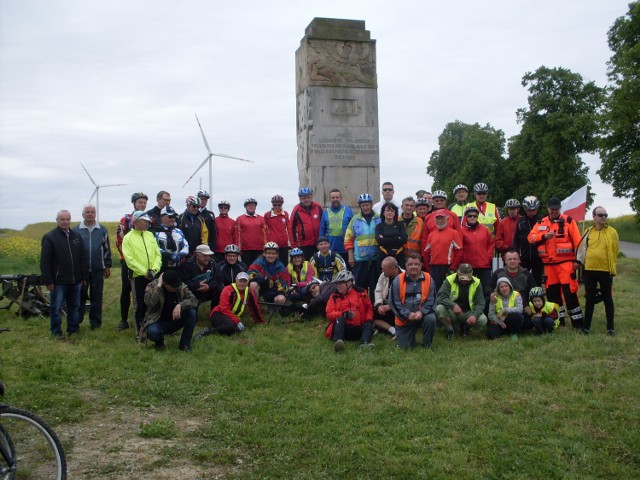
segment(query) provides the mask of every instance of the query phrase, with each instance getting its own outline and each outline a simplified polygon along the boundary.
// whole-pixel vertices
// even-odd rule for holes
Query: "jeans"
[[[523,320],[522,314],[518,313],[513,313],[508,315],[504,320],[504,324],[506,325],[506,328],[502,328],[500,325],[494,323],[490,323],[487,329],[486,335],[488,339],[493,340],[500,337],[505,334],[516,335],[520,333]]]
[[[181,346],[190,346],[191,341],[197,321],[195,309],[186,309],[182,310],[180,319],[176,320],[172,318],[161,318],[147,327],[147,337],[158,345],[164,344],[164,336],[176,332],[182,328],[183,329],[179,344]]]
[[[422,342],[423,347],[427,348],[431,347],[437,324],[436,316],[434,313],[430,313],[424,316],[421,321],[409,321],[403,326],[396,326],[396,336],[398,343],[398,347],[404,349],[416,346],[415,345],[415,338],[418,328],[422,329],[423,333]]]
[[[63,304],[66,300],[67,308],[67,333],[71,334],[79,332],[79,325],[80,317],[79,313],[80,307],[80,297],[81,283],[67,285],[55,284],[50,296],[50,307],[51,311],[50,322],[50,329],[52,334],[56,336],[62,335],[62,318],[61,313]]]
[[[102,324],[102,302],[103,296],[104,274],[103,270],[90,272],[87,284],[81,287],[80,316],[80,322],[82,322],[84,318],[86,308],[85,308],[87,297],[90,301],[89,318],[91,327],[100,327]]]

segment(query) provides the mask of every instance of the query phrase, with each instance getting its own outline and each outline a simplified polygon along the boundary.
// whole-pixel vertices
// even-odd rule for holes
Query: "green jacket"
[[[145,294],[144,299],[146,307],[146,312],[139,334],[142,340],[146,340],[146,331],[148,326],[160,319],[165,298],[164,289],[162,286],[158,287],[158,278],[149,283],[145,290]],[[179,303],[182,309],[196,309],[198,305],[198,300],[183,282],[177,289],[178,296],[180,300]]]
[[[149,270],[154,270],[157,274],[161,267],[161,253],[153,233],[149,231],[130,230],[124,237],[122,247],[124,257],[128,267],[133,273],[133,277],[145,276]]]
[[[442,305],[448,309],[453,309],[458,297],[459,287],[457,279],[457,274],[453,273],[445,278],[437,294],[437,304]],[[469,304],[474,316],[478,317],[483,313],[485,305],[485,300],[482,287],[480,289],[480,280],[474,276],[469,288]]]

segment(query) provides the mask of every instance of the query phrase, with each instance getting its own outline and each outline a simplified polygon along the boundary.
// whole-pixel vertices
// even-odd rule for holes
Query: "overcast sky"
[[[399,197],[432,186],[425,167],[447,122],[490,123],[509,137],[519,132],[515,112],[526,105],[527,92],[520,84],[523,74],[543,66],[568,68],[603,87],[606,83],[606,63],[610,56],[606,34],[615,19],[627,13],[627,0],[527,1],[331,1],[314,2],[117,0],[0,0],[0,227],[22,228],[25,224],[54,219],[56,211],[66,207],[77,221],[94,188],[80,166],[82,161],[98,184],[124,183],[128,186],[101,189],[100,220],[116,220],[131,209],[130,194],[139,190],[148,194],[153,207],[158,189],[171,191],[176,209],[184,210],[184,197],[209,184],[206,167],[183,189],[183,184],[207,154],[193,114],[198,114],[213,151],[253,159],[255,164],[215,159],[213,200],[230,199],[233,217],[243,212],[242,201],[249,196],[259,199],[258,213],[268,210],[271,195],[281,193],[289,211],[297,201],[296,119],[294,54],[307,26],[315,16],[364,20],[377,46],[381,179],[394,181]],[[611,214],[632,213],[626,199],[615,199],[609,186],[603,185],[596,173],[600,159],[586,158],[596,203],[605,205]]]

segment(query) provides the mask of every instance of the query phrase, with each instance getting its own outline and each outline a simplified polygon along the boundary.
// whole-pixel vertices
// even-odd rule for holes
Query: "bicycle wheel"
[[[24,479],[63,480],[67,478],[66,458],[61,443],[54,431],[41,419],[33,413],[17,408],[5,405],[0,407],[0,425],[6,433],[7,444],[13,444],[13,458],[8,460],[14,471],[13,476],[9,475],[1,479]]]
[[[15,456],[15,452],[12,440],[11,438],[2,425],[0,423],[0,480],[10,480],[15,477],[14,460]]]

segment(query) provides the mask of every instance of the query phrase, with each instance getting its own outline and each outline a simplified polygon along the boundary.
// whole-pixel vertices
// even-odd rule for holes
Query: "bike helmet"
[[[280,195],[274,195],[271,199],[271,203],[284,203],[284,198]]]
[[[363,193],[365,194],[361,194],[358,198],[358,204],[365,203],[373,203],[373,199],[371,195],[367,193]]]
[[[313,194],[313,190],[311,188],[307,187],[301,187],[298,191],[298,196],[304,196],[311,195]]]
[[[240,249],[237,245],[233,244],[230,244],[225,247],[224,252],[225,254],[230,253],[240,254]]]
[[[489,190],[489,188],[486,183],[480,182],[478,183],[476,183],[473,188],[475,193],[487,193]]]
[[[516,199],[511,198],[513,199],[508,199],[505,203],[504,207],[508,209],[511,208],[518,208],[521,206],[520,202]]]
[[[200,198],[204,198],[209,199],[210,197],[209,193],[208,192],[204,190],[201,190],[197,192],[196,196]]]
[[[430,204],[428,200],[424,198],[418,198],[416,202],[416,206],[422,205],[429,206],[430,206]]]
[[[544,297],[545,293],[542,287],[535,287],[530,290],[529,294],[529,298],[532,299],[536,297]]]
[[[462,184],[459,184],[454,187],[453,192],[454,196],[459,190],[464,190],[467,192],[469,192],[468,188],[466,185]]]
[[[299,256],[304,256],[304,253],[300,248],[296,247],[290,251],[290,257]]]
[[[353,281],[354,279],[353,273],[345,269],[345,270],[340,271],[335,277],[333,281],[334,283],[338,283],[350,281]]]
[[[137,192],[131,195],[131,203],[135,203],[138,199],[142,198],[146,200],[148,200],[148,196],[145,194],[141,192]]]
[[[258,202],[253,198],[247,198],[244,202],[244,207],[245,207],[249,204],[253,204],[257,206]]]
[[[278,251],[279,249],[279,247],[277,243],[273,242],[268,242],[264,244],[264,249],[262,249],[266,252],[268,250],[274,250]]]
[[[464,212],[464,216],[471,212],[476,212],[478,215],[479,213],[479,209],[476,207],[472,205],[465,208]]]
[[[196,197],[198,196],[190,195],[186,198],[185,202],[187,206],[199,206],[200,204],[200,200]]]
[[[539,209],[540,205],[540,203],[536,196],[528,196],[523,199],[523,205],[525,209],[530,210],[535,210]]]
[[[226,207],[230,208],[230,202],[227,200],[222,200],[218,203],[218,207],[226,206]]]
[[[432,193],[432,197],[433,199],[438,198],[442,198],[446,200],[448,198],[446,193],[442,190],[437,190]]]

